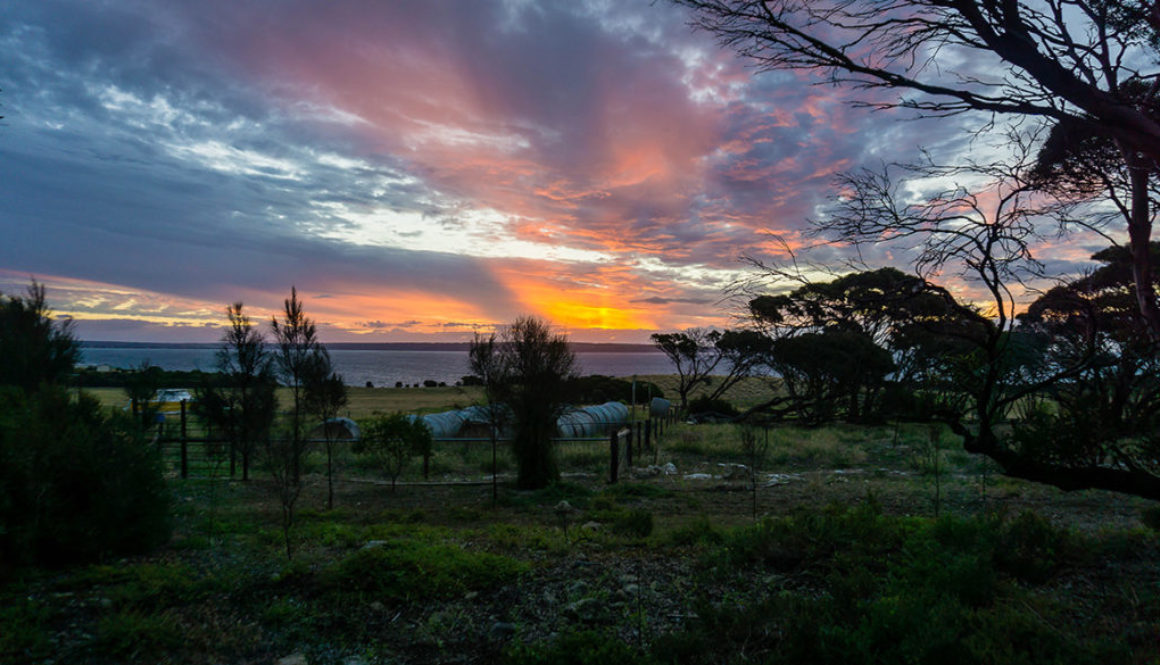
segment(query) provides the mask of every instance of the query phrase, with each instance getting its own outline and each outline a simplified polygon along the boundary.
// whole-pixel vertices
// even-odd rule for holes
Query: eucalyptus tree
[[[1133,196],[1142,196],[1146,181],[1160,170],[1160,115],[1155,113],[1158,89],[1157,48],[1160,43],[1160,2],[1087,0],[851,0],[840,2],[803,2],[799,0],[673,0],[691,9],[691,24],[714,35],[761,70],[803,70],[817,75],[819,81],[847,88],[861,95],[855,104],[874,109],[903,109],[938,117],[981,111],[980,131],[993,127],[998,116],[1066,124],[1087,134],[1105,138],[1131,179]],[[1154,336],[1160,336],[1160,306],[1146,274],[1152,225],[1143,205],[1135,205],[1127,220],[1139,306]]]
[[[658,333],[651,335],[652,343],[673,362],[678,377],[677,392],[680,399],[680,412],[687,412],[689,394],[699,385],[711,383],[711,375],[721,364],[724,358],[717,344],[722,335],[719,331],[700,328],[690,328],[676,333]]]
[[[1031,165],[1024,163],[992,166],[983,171],[992,176],[991,187],[981,191],[955,184],[917,198],[900,195],[906,184],[887,173],[862,172],[843,177],[848,195],[838,200],[819,224],[820,231],[856,244],[888,242],[912,252],[920,277],[956,273],[983,290],[985,306],[981,311],[968,304],[953,304],[965,325],[948,325],[944,334],[964,342],[972,349],[955,363],[955,379],[967,397],[967,411],[944,409],[939,415],[963,440],[965,451],[986,455],[999,463],[1005,474],[1070,490],[1097,488],[1160,499],[1160,475],[1117,451],[1118,441],[1095,455],[1077,456],[1067,453],[1061,441],[1008,435],[1004,425],[1010,411],[1025,400],[1082,378],[1107,348],[1092,326],[1076,328],[1067,355],[1052,349],[1051,339],[1032,328],[1013,327],[1017,301],[1014,288],[1029,278],[1043,276],[1042,267],[1032,255],[1031,246],[1042,238],[1043,224],[1065,224],[1074,210],[1074,203],[1044,196],[1026,175]],[[906,169],[909,175],[923,180],[953,178],[974,173],[969,167],[946,168],[929,165]],[[1136,310],[1142,330],[1148,330],[1143,314]]]

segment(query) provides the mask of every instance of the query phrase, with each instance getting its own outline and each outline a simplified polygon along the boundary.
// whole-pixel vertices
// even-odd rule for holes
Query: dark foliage
[[[590,375],[569,379],[566,384],[567,399],[574,404],[596,404],[612,401],[620,401],[631,405],[633,398],[633,381],[600,375]],[[664,398],[664,393],[656,384],[645,381],[636,381],[636,404],[647,404],[650,396]]]
[[[567,383],[575,377],[576,358],[565,336],[554,334],[547,323],[532,317],[519,318],[498,337],[477,337],[468,352],[474,374],[484,377],[490,403],[503,404],[509,409],[514,421],[512,444],[518,466],[517,485],[523,489],[540,489],[560,479],[552,440],[555,435],[556,422],[568,403]]]
[[[354,444],[353,452],[369,456],[380,470],[391,479],[391,491],[395,491],[397,479],[410,459],[415,456],[430,457],[433,441],[431,432],[422,420],[399,413],[389,415],[378,415],[360,422],[361,439]]]
[[[230,326],[224,334],[217,356],[218,372],[199,385],[198,396],[198,409],[217,433],[225,436],[231,448],[232,455],[241,457],[242,479],[248,480],[253,455],[269,436],[276,411],[276,384],[271,359],[260,332],[254,329],[240,302],[226,308]]]
[[[78,367],[74,370],[72,384],[79,387],[114,387],[123,388],[134,379],[134,370],[116,369],[112,371],[99,371],[94,367]],[[196,387],[210,380],[214,373],[197,370],[186,371],[155,368],[154,378],[159,389],[168,389]]]
[[[722,399],[714,399],[707,396],[703,396],[695,399],[690,402],[688,408],[688,415],[695,419],[701,416],[708,415],[722,416],[732,418],[740,415],[740,413],[729,401]]]
[[[73,335],[70,321],[53,321],[45,299],[45,291],[43,285],[33,282],[25,296],[6,296],[0,292],[0,385],[15,386],[26,392],[33,392],[43,384],[58,385],[67,383],[80,356],[80,349]]]
[[[0,304],[0,564],[57,563],[94,560],[107,556],[142,552],[169,539],[168,498],[157,450],[140,438],[140,429],[127,414],[105,415],[96,399],[70,393],[63,385],[80,353],[67,324],[61,325],[50,318],[42,287],[33,282],[27,298],[5,298]]]
[[[0,554],[6,562],[49,564],[97,560],[105,557],[143,552],[169,539],[169,498],[156,448],[141,438],[127,415],[104,416],[97,400],[82,395],[78,400],[61,388],[49,388],[30,394],[8,387],[0,397]]]

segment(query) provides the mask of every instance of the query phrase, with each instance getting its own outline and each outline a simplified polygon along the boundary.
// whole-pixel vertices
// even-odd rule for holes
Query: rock
[[[678,471],[676,466],[671,462],[664,464],[661,470],[664,475],[675,475]]]
[[[371,540],[364,544],[361,548],[363,550],[369,550],[378,548],[382,547],[387,546],[389,541],[383,540]]]
[[[479,596],[479,592],[475,591],[469,591],[464,594],[464,600],[473,600]]]
[[[385,609],[385,605],[379,601],[372,601],[369,606],[372,610],[377,612],[381,612]]]
[[[581,526],[581,529],[587,531],[592,532],[596,532],[602,529],[602,524],[598,522],[594,521],[590,521],[585,523]]]
[[[564,616],[569,619],[588,623],[599,622],[605,611],[604,605],[597,599],[593,597],[587,597],[569,604],[564,609]]]
[[[489,639],[496,641],[506,640],[512,637],[516,632],[516,625],[506,622],[495,622],[492,626],[488,634]]]
[[[682,477],[686,480],[711,480],[712,478],[711,474],[699,473],[694,473],[690,474],[686,474]]]
[[[721,468],[722,474],[722,478],[726,480],[742,480],[748,478],[748,467],[741,464],[729,464],[723,463],[717,465]]]
[[[568,585],[568,594],[571,596],[582,596],[587,593],[588,587],[587,583],[582,580],[575,580]]]
[[[296,653],[284,657],[276,661],[276,665],[307,665],[306,655],[300,653]]]
[[[766,486],[773,486],[786,483],[800,479],[800,475],[796,474],[785,474],[773,473],[767,475],[767,479]]]
[[[113,601],[108,598],[100,598],[98,603],[101,608],[107,609],[113,607]]]
[[[555,507],[554,509],[556,513],[563,516],[567,515],[575,510],[567,500],[561,500]]]
[[[634,583],[630,583],[625,585],[622,590],[627,596],[631,597],[635,597],[639,593],[640,589],[639,585]]]

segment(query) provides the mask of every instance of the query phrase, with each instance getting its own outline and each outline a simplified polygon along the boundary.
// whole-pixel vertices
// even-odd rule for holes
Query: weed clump
[[[405,601],[431,597],[446,598],[472,590],[483,590],[509,581],[527,569],[527,565],[512,558],[486,553],[470,551],[451,545],[400,540],[363,548],[324,570],[320,576],[323,587],[336,593],[364,595],[383,600]]]

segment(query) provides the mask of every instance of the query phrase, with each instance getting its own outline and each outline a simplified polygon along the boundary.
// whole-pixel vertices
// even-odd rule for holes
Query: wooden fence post
[[[610,483],[617,484],[618,476],[619,454],[619,433],[615,430],[613,430],[610,437]]]
[[[186,400],[180,401],[180,438],[181,460],[181,475],[182,479],[188,478],[188,456],[187,433]]]
[[[631,470],[633,459],[633,443],[631,433],[626,439],[626,444],[625,448],[626,454],[626,469]],[[616,435],[619,436],[619,431]]]
[[[652,420],[651,419],[644,421],[644,445],[646,449],[651,450],[652,444]]]

